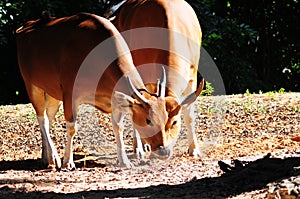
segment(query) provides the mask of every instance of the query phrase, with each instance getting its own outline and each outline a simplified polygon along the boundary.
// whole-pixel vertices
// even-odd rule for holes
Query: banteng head
[[[195,101],[197,97],[201,92],[204,84],[204,79],[200,79],[196,91],[183,98],[183,100],[173,96],[166,96],[166,73],[164,67],[162,69],[162,75],[161,79],[157,81],[156,88],[157,86],[156,93],[151,93],[146,89],[136,89],[129,77],[128,76],[127,81],[132,95],[130,96],[115,90],[114,96],[118,104],[117,107],[130,112],[132,118],[133,126],[138,132],[144,145],[145,151],[151,151],[155,155],[162,159],[168,158],[171,154],[173,145],[180,131],[181,125],[181,111],[183,106],[187,106]]]

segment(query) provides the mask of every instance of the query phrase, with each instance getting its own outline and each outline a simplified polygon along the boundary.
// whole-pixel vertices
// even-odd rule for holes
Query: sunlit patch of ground
[[[271,158],[278,158],[299,157],[300,133],[300,93],[271,93],[260,95],[249,94],[213,97],[199,97],[196,106],[196,129],[202,154],[202,158],[194,158],[187,155],[188,144],[186,138],[186,131],[184,127],[174,149],[174,155],[166,161],[150,160],[137,160],[132,153],[132,130],[131,125],[127,120],[124,137],[129,156],[137,166],[131,169],[119,168],[116,156],[116,146],[111,126],[110,115],[102,113],[87,105],[81,106],[78,120],[79,130],[74,141],[77,170],[68,172],[43,170],[40,166],[41,148],[41,137],[33,108],[30,104],[11,106],[0,106],[0,192],[8,195],[13,192],[17,192],[20,197],[24,194],[31,198],[40,197],[42,193],[47,193],[44,197],[61,197],[80,198],[93,195],[109,197],[128,197],[132,196],[139,197],[157,196],[156,192],[161,193],[162,198],[169,197],[190,197],[203,196],[221,198],[266,198],[269,191],[268,186],[264,185],[254,189],[240,189],[244,192],[233,191],[226,186],[221,185],[225,177],[217,162],[221,160],[229,163],[233,159],[239,159],[245,161],[254,161],[271,152]],[[62,158],[66,141],[65,126],[63,119],[63,110],[61,109],[52,125],[53,130],[51,135],[59,153]],[[68,193],[72,195],[58,195],[54,193]],[[172,193],[176,190],[182,190],[177,193]],[[175,185],[165,187],[161,185]],[[194,190],[196,185],[200,189]],[[202,189],[208,192],[203,194]],[[217,186],[214,191],[213,184]],[[189,186],[194,188],[188,190]]]

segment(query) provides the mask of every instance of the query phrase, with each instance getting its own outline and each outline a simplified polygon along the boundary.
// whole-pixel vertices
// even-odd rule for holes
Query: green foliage
[[[37,117],[35,113],[30,113],[27,115],[27,119],[34,120],[36,120]]]
[[[250,90],[248,88],[245,93],[245,94],[249,96],[250,94],[251,96]]]
[[[225,83],[226,91],[229,93],[239,93],[250,87],[253,91],[260,83],[256,74],[250,61],[253,57],[253,46],[259,33],[247,24],[241,23],[235,19],[231,19],[217,15],[213,10],[216,1],[199,1],[189,1],[196,11],[203,31],[203,46],[213,58],[220,71]],[[230,7],[232,3],[225,4]]]
[[[284,88],[280,88],[278,91],[274,90],[275,91],[270,91],[266,92],[266,94],[267,96],[272,98],[277,96],[275,95],[278,94],[282,94],[286,93],[286,89]],[[251,95],[256,93],[255,92],[251,93],[249,89],[246,89],[245,94],[245,95],[249,96],[253,96]],[[260,90],[259,90],[258,94],[263,94],[264,92]]]
[[[205,84],[205,88],[202,90],[201,95],[202,96],[210,96],[214,93],[215,89],[213,88],[211,83],[206,81]]]
[[[251,1],[243,0],[239,1],[227,0],[201,0],[191,1],[188,1],[195,9],[202,27],[203,33],[203,46],[213,58],[219,69],[225,83],[227,93],[240,93],[249,88],[254,91],[264,90],[263,91],[278,89],[284,87],[293,91],[300,91],[299,81],[300,77],[300,43],[297,35],[300,35],[300,24],[299,20],[300,16],[299,1],[284,0],[280,1],[265,1],[255,0]]]
[[[284,88],[280,88],[278,92],[280,94],[284,94],[285,93],[285,89]]]

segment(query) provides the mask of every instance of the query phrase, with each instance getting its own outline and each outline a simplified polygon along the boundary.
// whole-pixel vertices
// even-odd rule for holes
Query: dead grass
[[[0,107],[0,191],[5,197],[58,198],[68,197],[73,198],[113,197],[134,198],[148,197],[157,198],[200,198],[249,198],[267,198],[268,190],[266,184],[248,189],[241,187],[239,191],[221,184],[226,178],[218,165],[218,161],[222,160],[226,162],[235,159],[253,161],[269,153],[278,158],[299,157],[300,131],[300,93],[287,93],[283,94],[275,93],[276,94],[246,95],[238,95],[215,97],[202,97],[197,100],[196,127],[201,145],[202,159],[190,158],[186,153],[187,148],[185,127],[175,146],[173,157],[166,161],[151,160],[139,161],[132,157],[132,161],[140,165],[132,169],[122,169],[118,167],[116,155],[116,148],[109,115],[103,114],[89,106],[83,105],[80,109],[79,120],[79,131],[74,142],[74,150],[77,155],[76,170],[69,172],[42,170],[39,165],[39,160],[41,152],[41,137],[34,112],[30,104]],[[63,155],[66,137],[62,111],[61,109],[53,124],[52,137],[61,156]],[[125,140],[130,158],[132,153],[131,124],[126,122]]]

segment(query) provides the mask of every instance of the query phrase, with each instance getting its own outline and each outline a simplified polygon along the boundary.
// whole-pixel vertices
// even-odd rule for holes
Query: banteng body
[[[117,83],[121,77],[130,78],[132,83],[135,87],[144,88],[143,83],[133,64],[131,55],[126,44],[115,27],[106,19],[94,15],[81,13],[73,16],[56,19],[46,17],[33,21],[29,21],[22,27],[17,30],[17,36],[18,58],[20,70],[24,80],[29,97],[35,109],[41,129],[42,137],[42,159],[45,165],[52,165],[61,166],[60,160],[53,143],[50,138],[49,130],[51,121],[54,117],[62,100],[64,109],[64,115],[67,122],[67,128],[68,138],[63,162],[63,166],[70,169],[74,167],[72,148],[72,142],[76,129],[76,118],[78,106],[83,103],[92,105],[106,113],[112,112],[112,101],[113,91]],[[118,121],[114,120],[113,124],[118,148],[118,154],[121,165],[130,165],[125,153],[122,135],[116,127]],[[119,84],[119,89],[123,91],[128,90],[127,82]]]
[[[122,34],[128,45],[131,51],[134,63],[138,69],[148,91],[139,90],[139,93],[144,97],[142,110],[131,109],[136,136],[141,138],[142,142],[147,150],[149,149],[160,157],[169,157],[172,146],[181,128],[181,120],[180,115],[183,110],[184,119],[188,132],[189,154],[196,156],[200,155],[199,148],[195,131],[194,101],[201,91],[203,87],[204,81],[198,72],[198,67],[200,56],[201,39],[202,35],[200,26],[196,15],[192,8],[184,0],[126,0],[115,13],[112,18],[112,22]],[[135,148],[138,154],[143,154],[143,149],[137,139]],[[164,66],[166,75],[164,80],[157,81],[157,77],[163,77],[162,65]],[[187,96],[195,91],[196,96]],[[146,113],[141,115],[140,112],[146,110]]]

